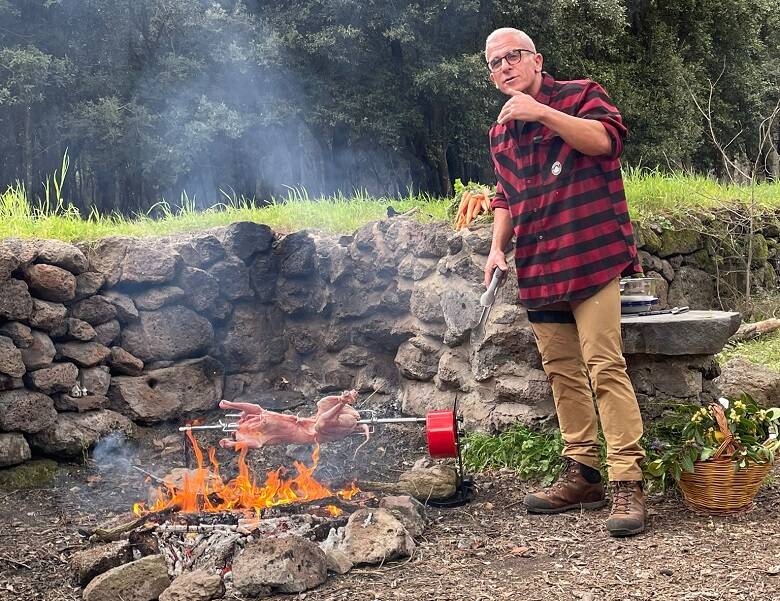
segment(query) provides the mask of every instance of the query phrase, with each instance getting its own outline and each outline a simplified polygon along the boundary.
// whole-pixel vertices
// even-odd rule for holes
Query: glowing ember
[[[343,514],[343,510],[338,507],[334,505],[327,505],[325,508],[332,517],[337,517]]]
[[[247,447],[241,448],[238,461],[239,475],[225,484],[220,475],[220,466],[216,459],[215,449],[208,450],[209,466],[205,462],[203,453],[190,431],[186,432],[197,461],[197,468],[183,478],[183,482],[179,486],[169,481],[157,489],[157,500],[148,508],[145,503],[135,503],[134,512],[138,515],[171,508],[184,512],[216,512],[230,510],[254,510],[257,514],[264,508],[300,502],[307,502],[334,496],[349,500],[360,491],[353,483],[346,489],[334,492],[316,480],[312,475],[319,461],[319,447],[314,448],[311,468],[298,461],[294,461],[295,476],[287,478],[287,469],[282,467],[267,473],[265,484],[258,487],[246,463]],[[339,511],[336,506],[328,506]],[[328,509],[333,516],[333,510]]]

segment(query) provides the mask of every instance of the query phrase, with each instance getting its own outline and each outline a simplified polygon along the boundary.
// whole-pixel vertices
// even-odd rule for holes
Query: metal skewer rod
[[[357,421],[358,424],[370,424],[393,423],[425,423],[427,420],[427,418],[413,417],[409,417],[405,418],[368,418]]]

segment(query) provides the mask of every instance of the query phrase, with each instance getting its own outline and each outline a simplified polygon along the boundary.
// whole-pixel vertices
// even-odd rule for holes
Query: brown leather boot
[[[642,482],[638,481],[615,481],[610,483],[612,488],[612,510],[606,524],[607,529],[610,535],[616,537],[622,537],[635,535],[644,531],[645,527],[646,513]]]
[[[529,513],[544,514],[554,514],[576,509],[595,509],[603,507],[607,504],[603,483],[598,471],[568,458],[564,458],[567,464],[563,472],[552,486],[541,491],[526,495],[523,502]],[[598,480],[593,483],[587,479],[583,473],[589,470],[588,474],[591,480]]]

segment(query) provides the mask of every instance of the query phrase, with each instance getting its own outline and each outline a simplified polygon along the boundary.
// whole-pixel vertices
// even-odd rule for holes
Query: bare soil
[[[281,595],[272,599],[466,601],[518,598],[524,601],[725,600],[780,600],[780,485],[776,479],[763,487],[754,510],[738,517],[705,517],[689,512],[675,493],[650,497],[648,532],[630,539],[611,539],[603,528],[609,510],[549,516],[527,516],[520,501],[533,484],[518,481],[512,473],[494,472],[476,476],[477,491],[473,502],[455,509],[429,509],[430,525],[411,558],[381,566],[357,567],[344,576],[332,576],[321,588],[298,595]],[[183,464],[183,453],[174,447],[163,448],[161,440],[176,431],[173,425],[142,429],[139,440],[79,465],[62,465],[55,479],[42,488],[31,490],[0,490],[0,599],[11,601],[68,601],[81,599],[81,590],[73,581],[68,561],[73,552],[89,545],[77,529],[97,524],[130,509],[134,501],[145,498],[148,488],[141,475],[127,468],[127,460],[159,475]],[[425,452],[421,433],[406,426],[385,427],[352,459],[360,438],[324,447],[317,474],[322,480],[337,481],[353,478],[392,480]],[[293,462],[283,448],[252,453],[253,466],[258,472]],[[226,460],[225,471],[232,469],[233,456],[221,450],[219,457]],[[213,433],[198,438],[213,444],[220,435]]]

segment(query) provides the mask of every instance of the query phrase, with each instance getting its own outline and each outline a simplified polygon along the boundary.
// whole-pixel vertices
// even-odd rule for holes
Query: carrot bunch
[[[471,191],[464,188],[456,217],[455,226],[456,230],[469,226],[476,217],[482,213],[489,213],[491,209],[490,206],[490,193],[487,188],[483,188],[477,191]]]

